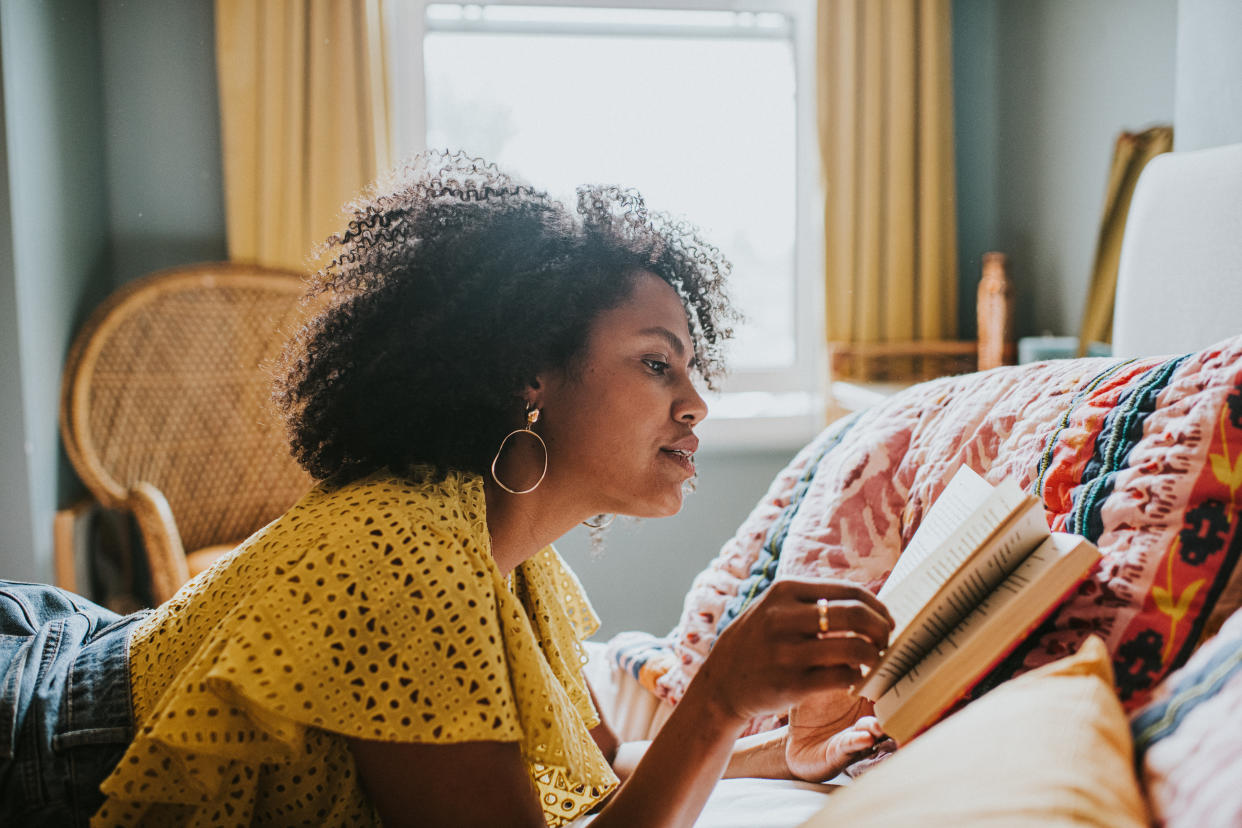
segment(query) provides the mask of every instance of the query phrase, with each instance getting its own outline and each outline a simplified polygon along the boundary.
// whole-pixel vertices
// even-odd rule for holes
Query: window
[[[819,427],[822,402],[821,283],[811,82],[813,6],[810,0],[735,2],[728,0],[670,0],[664,9],[651,2],[575,0],[525,3],[408,3],[396,16],[397,43],[420,42],[421,56],[396,48],[398,146],[412,152],[425,146],[459,148],[490,159],[571,201],[578,182],[615,183],[638,187],[653,208],[689,218],[734,262],[733,295],[746,317],[730,350],[731,373],[722,396],[709,400],[713,414],[703,427],[721,442],[799,445]]]

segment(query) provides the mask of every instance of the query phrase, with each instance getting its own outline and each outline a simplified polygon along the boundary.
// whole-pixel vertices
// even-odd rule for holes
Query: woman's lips
[[[688,475],[693,475],[695,471],[694,455],[692,450],[684,449],[665,448],[660,450],[664,456],[681,467]]]

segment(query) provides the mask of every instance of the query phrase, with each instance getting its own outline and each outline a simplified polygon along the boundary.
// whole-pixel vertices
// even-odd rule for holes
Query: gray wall
[[[148,0],[141,2],[106,0],[99,5],[109,193],[109,230],[113,246],[112,275],[115,285],[166,266],[227,258],[215,55],[214,4],[208,0]]]
[[[6,483],[0,490],[0,577],[51,580],[51,527],[54,511],[75,499],[82,489],[61,453],[57,424],[60,372],[71,337],[91,309],[118,284],[156,268],[226,256],[214,56],[213,4],[208,0],[143,1],[7,0],[0,7],[0,65],[4,88],[3,195],[0,205],[0,389],[0,464]]]
[[[973,315],[973,288],[978,284],[980,253],[992,248],[1009,253],[1018,295],[1018,333],[1076,334],[1081,319],[1114,140],[1119,132],[1173,121],[1177,24],[1177,0],[956,0],[953,6],[957,129],[962,306],[967,317]]]
[[[61,0],[54,2],[8,2],[0,6],[0,18],[9,217],[5,245],[12,255],[0,258],[0,322],[4,322],[2,360],[6,418],[0,424],[0,451],[7,479],[0,489],[0,514],[6,522],[0,538],[0,573],[9,578],[48,579],[51,573],[51,519],[56,506],[71,496],[76,485],[62,458],[57,428],[59,375],[71,334],[85,313],[106,293],[108,249],[103,147],[98,35],[93,14],[82,14],[83,4]]]
[[[22,376],[18,322],[19,314],[11,222],[8,168],[7,129],[0,122],[0,468],[4,475],[4,484],[0,489],[0,575],[16,578],[23,572],[34,572],[33,562],[30,558],[34,545],[33,516],[30,507],[30,465],[25,449],[26,422],[21,385]],[[3,20],[0,16],[0,77],[3,73]],[[0,113],[4,112],[3,83],[0,81]]]
[[[954,0],[952,7],[952,57],[959,258],[959,336],[968,339],[977,337],[976,293],[981,274],[982,253],[999,248],[998,223],[1001,199],[999,128],[999,8],[995,0]]]
[[[697,456],[699,475],[697,490],[686,498],[682,512],[677,517],[655,520],[618,519],[605,533],[603,553],[593,553],[586,530],[576,529],[556,546],[578,574],[602,622],[597,639],[602,641],[623,630],[643,630],[658,634],[668,632],[678,620],[690,581],[716,554],[763,495],[778,471],[792,458],[793,452],[779,451],[714,453],[706,449]]]
[[[1180,151],[1242,142],[1242,4],[1236,0],[1180,0],[1178,7],[1177,69],[1175,120],[1176,125],[1175,148]]]

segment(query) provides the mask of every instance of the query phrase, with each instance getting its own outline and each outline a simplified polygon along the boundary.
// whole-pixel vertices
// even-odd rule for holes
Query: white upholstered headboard
[[[1141,175],[1131,203],[1120,258],[1113,328],[1113,354],[1126,357],[1193,351],[1242,332],[1242,143],[1210,149],[1162,154],[1149,163]]]

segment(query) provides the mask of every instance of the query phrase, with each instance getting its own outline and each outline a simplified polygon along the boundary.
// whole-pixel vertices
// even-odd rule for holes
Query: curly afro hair
[[[485,473],[501,438],[523,420],[521,393],[542,370],[571,369],[584,352],[593,319],[627,299],[637,273],[654,273],[675,289],[685,306],[697,370],[711,388],[723,371],[721,350],[735,316],[724,291],[730,263],[690,225],[648,210],[637,191],[612,187],[580,187],[576,212],[480,159],[435,151],[418,156],[347,208],[352,217],[345,231],[328,239],[322,252],[328,263],[313,277],[307,299],[324,304],[284,350],[275,395],[288,427],[293,455],[315,478],[345,482],[384,468],[400,475],[420,466]]]

